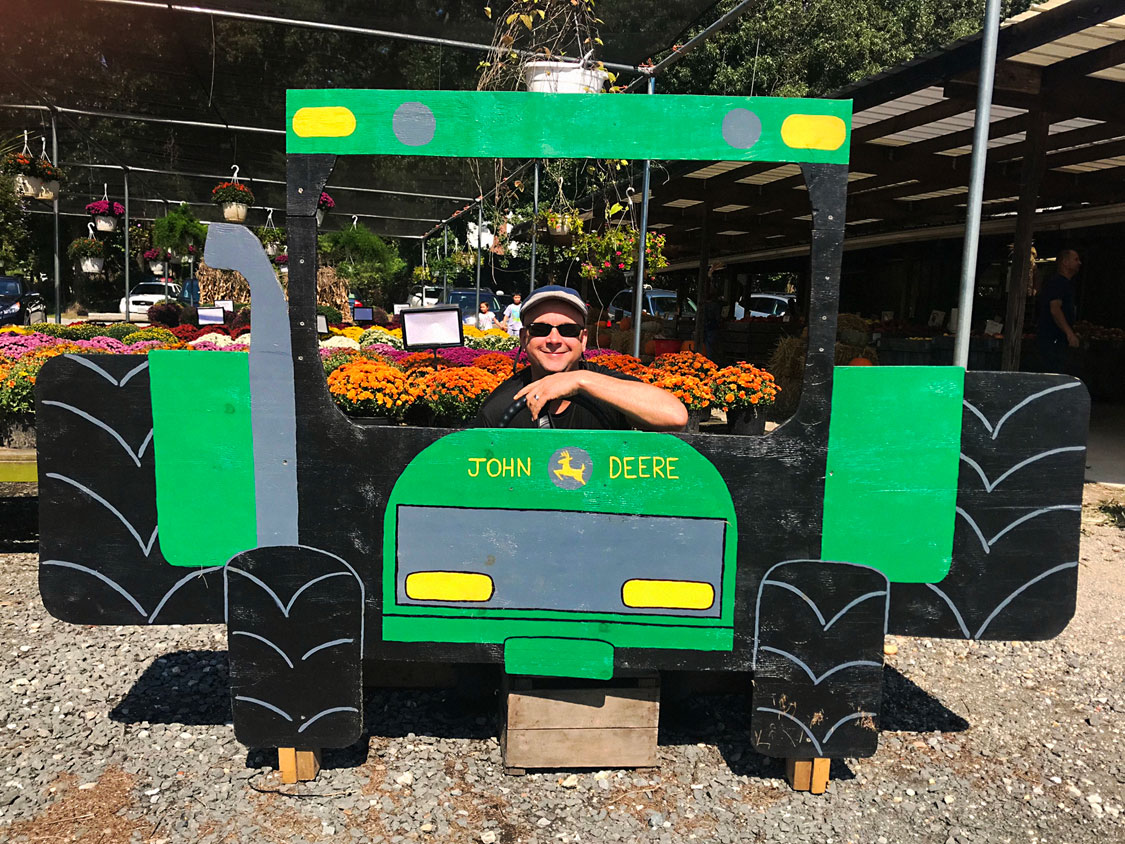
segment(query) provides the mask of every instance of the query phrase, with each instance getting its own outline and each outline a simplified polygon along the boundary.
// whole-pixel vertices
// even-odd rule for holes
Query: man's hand
[[[576,371],[568,371],[548,375],[531,383],[515,394],[514,399],[526,398],[528,410],[530,411],[533,421],[537,421],[539,415],[552,400],[574,397],[580,390],[579,373]]]
[[[1075,333],[1071,332],[1067,338],[1068,343],[1071,348],[1078,348],[1080,344],[1080,339]]]

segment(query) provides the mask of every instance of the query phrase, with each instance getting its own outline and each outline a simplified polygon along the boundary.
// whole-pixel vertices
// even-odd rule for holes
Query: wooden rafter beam
[[[859,111],[923,89],[977,66],[980,60],[980,40],[979,36],[962,41],[952,48],[912,62],[872,80],[847,87],[837,92],[834,96],[853,99],[855,111]],[[997,57],[1002,60],[1036,48],[1059,38],[1070,35],[1125,14],[1125,0],[1071,0],[1051,10],[1042,12],[1018,24],[1003,27],[998,36]]]
[[[1078,78],[1125,63],[1125,39],[1098,49],[1085,52],[1047,66],[1042,70],[1044,87],[1050,88],[1056,85],[1064,85]]]

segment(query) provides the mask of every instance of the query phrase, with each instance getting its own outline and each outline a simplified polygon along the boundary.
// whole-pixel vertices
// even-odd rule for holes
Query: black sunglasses
[[[530,337],[543,338],[549,336],[552,330],[557,330],[561,337],[573,339],[579,337],[585,326],[575,323],[567,323],[556,325],[543,322],[532,322],[525,327]]]

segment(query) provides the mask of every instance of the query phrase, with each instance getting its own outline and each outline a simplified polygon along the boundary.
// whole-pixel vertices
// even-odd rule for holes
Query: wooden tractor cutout
[[[66,355],[47,363],[37,385],[41,534],[40,590],[47,609],[59,619],[87,625],[227,623],[235,734],[249,747],[339,748],[361,737],[364,674],[390,661],[501,663],[509,673],[604,679],[623,669],[754,670],[748,739],[761,754],[793,760],[871,756],[877,748],[885,633],[965,639],[1042,639],[1058,635],[1074,613],[1089,395],[1078,380],[1060,375],[963,371],[955,367],[832,367],[846,198],[850,103],[845,101],[677,96],[592,96],[451,91],[297,90],[288,92],[289,302],[256,239],[241,225],[211,224],[206,250],[208,265],[239,270],[251,284],[255,324],[250,354],[158,350],[138,358]],[[795,161],[804,171],[812,209],[811,297],[803,392],[794,417],[761,437],[577,431],[360,427],[336,409],[327,391],[315,330],[316,205],[338,154]]]

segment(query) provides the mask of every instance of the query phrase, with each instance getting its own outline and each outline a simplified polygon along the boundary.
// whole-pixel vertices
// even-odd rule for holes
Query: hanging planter
[[[211,201],[221,207],[224,219],[229,222],[241,223],[245,221],[249,207],[254,204],[255,198],[252,190],[238,180],[238,166],[234,165],[232,169],[234,174],[231,181],[218,184],[212,190]]]
[[[285,229],[276,227],[273,222],[273,208],[267,208],[266,225],[256,229],[256,234],[268,257],[273,258],[285,251],[286,239]]]
[[[83,272],[90,274],[101,273],[104,265],[104,245],[93,237],[94,231],[94,223],[90,222],[87,227],[90,236],[76,239],[69,244],[67,251],[68,256],[73,260],[78,261]]]
[[[273,260],[278,269],[279,273],[282,275],[288,275],[288,265],[289,257],[287,253],[283,253],[276,256]]]
[[[574,62],[545,60],[526,62],[523,67],[524,82],[528,91],[546,93],[600,93],[610,75],[605,71],[597,68],[587,68]]]
[[[14,175],[14,186],[17,196],[28,198],[37,198],[42,190],[43,184],[42,180],[37,177],[21,174]]]
[[[105,186],[102,199],[88,203],[85,207],[86,212],[94,217],[95,229],[102,232],[111,232],[116,230],[118,219],[124,215],[125,211],[123,204],[112,202],[108,199],[107,186]]]
[[[322,192],[317,204],[316,219],[319,227],[323,222],[325,214],[332,210],[335,206],[335,202],[331,196],[325,192]]]
[[[44,151],[38,158],[31,153],[28,144],[28,134],[25,130],[22,152],[6,154],[0,163],[0,172],[12,178],[15,191],[18,196],[35,199],[52,200],[58,195],[63,174],[61,170],[53,165],[46,156],[46,142],[44,138]]]
[[[145,251],[143,255],[148,264],[148,268],[152,274],[159,277],[164,275],[166,270],[168,253],[165,250],[157,248],[152,248]]]

